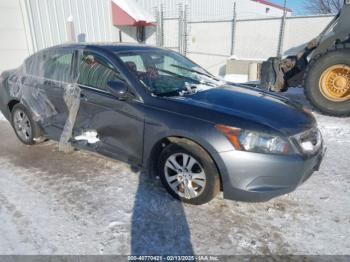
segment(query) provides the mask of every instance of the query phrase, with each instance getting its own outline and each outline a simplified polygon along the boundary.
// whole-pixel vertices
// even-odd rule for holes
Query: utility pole
[[[237,9],[236,2],[234,2],[233,12],[233,16],[231,28],[231,52],[230,50],[231,56],[234,55],[235,49],[235,37],[236,31],[237,15]]]
[[[283,55],[284,47],[285,29],[286,25],[287,11],[287,0],[284,0],[284,4],[283,15],[281,23],[281,27],[279,39],[278,52],[278,57],[282,57]]]

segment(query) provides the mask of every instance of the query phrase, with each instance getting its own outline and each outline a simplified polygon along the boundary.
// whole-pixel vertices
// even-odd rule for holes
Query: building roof
[[[150,14],[144,9],[138,5],[138,3],[133,0],[112,0],[112,12],[113,24],[117,26],[134,25],[151,25],[156,22],[152,15]]]
[[[266,0],[250,0],[252,1],[260,3],[266,5],[276,8],[284,10],[284,7],[282,5],[276,4]],[[293,10],[289,8],[285,9],[289,12],[293,12]]]

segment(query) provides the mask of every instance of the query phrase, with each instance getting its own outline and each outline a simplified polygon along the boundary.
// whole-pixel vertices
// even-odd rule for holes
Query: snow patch
[[[100,140],[96,131],[88,131],[86,132],[85,132],[81,135],[74,138],[77,141],[86,141],[90,144],[94,144],[100,142]]]
[[[110,229],[112,229],[116,227],[125,224],[119,221],[113,221],[115,222],[111,222],[108,227]]]
[[[345,119],[338,119],[340,120],[336,123],[328,122],[322,122],[318,125],[325,139],[326,138],[332,138],[332,140],[343,141],[350,141],[350,123]]]
[[[0,121],[5,121],[6,120],[2,113],[0,113]]]

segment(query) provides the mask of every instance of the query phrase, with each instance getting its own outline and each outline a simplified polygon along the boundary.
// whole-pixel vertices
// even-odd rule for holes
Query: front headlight
[[[259,153],[278,154],[290,154],[291,150],[290,143],[286,140],[280,137],[268,134],[252,131],[244,130],[237,128],[221,125],[217,125],[216,128],[225,135],[235,148],[237,150]]]

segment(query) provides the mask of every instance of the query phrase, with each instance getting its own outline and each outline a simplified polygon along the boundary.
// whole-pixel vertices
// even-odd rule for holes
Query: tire
[[[161,182],[169,193],[175,198],[183,202],[194,205],[201,205],[210,202],[220,191],[220,179],[218,171],[215,164],[206,151],[195,143],[186,140],[182,140],[176,143],[168,145],[162,152],[158,164],[158,173],[160,174]],[[184,186],[185,181],[187,181],[190,189],[186,190]],[[187,160],[187,166],[183,162]],[[189,168],[187,173],[185,167]],[[183,173],[178,169],[182,169]]]
[[[325,114],[334,116],[343,117],[350,115],[350,97],[346,94],[343,100],[334,98],[334,99],[326,94],[320,86],[324,86],[321,84],[324,74],[333,67],[337,67],[338,65],[342,65],[350,67],[350,43],[345,45],[340,45],[315,58],[311,61],[305,74],[304,84],[305,86],[305,94],[309,101],[321,112]],[[348,85],[350,85],[350,79],[348,79]]]
[[[34,121],[31,113],[25,106],[21,104],[16,104],[12,110],[11,115],[11,123],[14,129],[15,133],[17,137],[23,144],[28,145],[33,145],[37,144],[39,140],[37,139],[42,137],[42,133],[40,128],[36,122]],[[22,122],[20,122],[20,118],[23,118]]]

